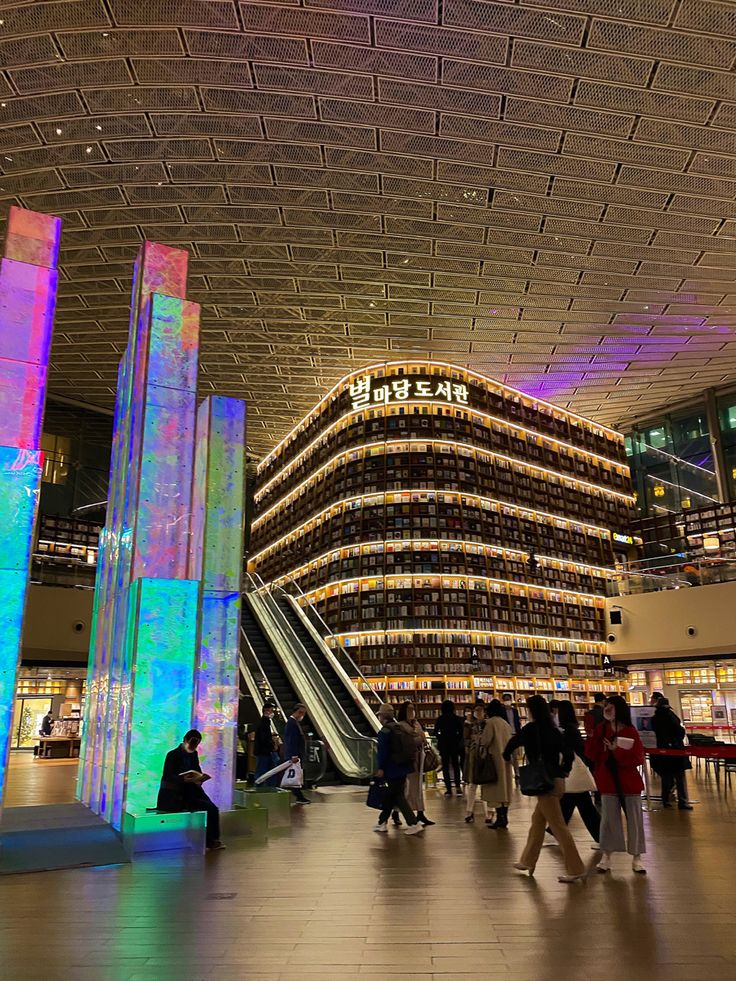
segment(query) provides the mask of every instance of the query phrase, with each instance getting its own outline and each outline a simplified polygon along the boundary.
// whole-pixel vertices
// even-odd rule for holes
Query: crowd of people
[[[597,871],[610,872],[614,853],[628,852],[634,874],[647,873],[642,859],[646,849],[642,809],[644,747],[623,696],[597,694],[584,719],[584,739],[574,705],[568,700],[548,700],[535,694],[526,700],[528,721],[524,725],[509,693],[489,701],[479,700],[460,714],[454,702],[446,699],[434,726],[439,758],[418,719],[413,702],[405,701],[397,708],[386,702],[378,709],[377,765],[373,798],[380,811],[374,831],[387,834],[390,820],[408,835],[419,834],[434,824],[425,811],[425,773],[442,769],[446,797],[465,799],[464,822],[474,823],[478,802],[487,828],[502,831],[509,827],[509,810],[514,784],[535,803],[525,847],[515,869],[533,876],[546,836],[552,836],[561,849],[566,868],[558,881],[572,883],[588,874],[568,825],[576,809],[598,854]],[[207,811],[207,848],[220,850],[219,811],[201,786],[210,778],[202,772],[197,751],[202,735],[191,729],[165,759],[157,806],[160,811]],[[306,744],[301,724],[308,710],[298,703],[287,721],[282,744],[271,723],[276,706],[266,703],[254,740],[257,782],[279,784],[280,774],[268,780],[269,773],[306,759]],[[653,755],[652,768],[661,776],[663,805],[669,808],[675,788],[679,809],[690,810],[685,773],[690,766],[686,753]],[[683,750],[687,733],[662,692],[653,692],[651,726],[660,750]],[[310,804],[300,786],[292,788],[296,804]]]
[[[453,702],[446,699],[433,729],[439,752],[446,797],[464,797],[466,823],[474,823],[478,800],[488,829],[503,830],[509,826],[509,807],[514,784],[536,801],[525,847],[514,868],[533,876],[546,836],[551,835],[560,847],[566,868],[559,881],[571,884],[588,874],[568,825],[576,809],[598,854],[597,871],[610,872],[614,853],[629,853],[633,873],[646,874],[643,858],[646,850],[642,808],[644,748],[627,703],[623,696],[597,694],[584,719],[584,736],[573,704],[568,700],[548,700],[535,694],[526,701],[528,721],[523,725],[510,693],[501,699],[479,700],[461,715]],[[405,834],[416,834],[432,823],[425,815],[423,789],[426,754],[432,749],[410,702],[403,702],[396,717],[393,705],[383,704],[377,713],[382,725],[378,738],[378,781],[385,781],[386,791],[375,832],[387,833],[390,816],[400,825],[399,811],[406,823]],[[654,756],[653,767],[662,779],[662,800],[666,808],[676,786],[679,808],[690,810],[685,777],[689,762],[686,756]],[[650,703],[656,708],[650,723],[660,749],[675,749],[684,747],[685,730],[661,692],[654,692]]]

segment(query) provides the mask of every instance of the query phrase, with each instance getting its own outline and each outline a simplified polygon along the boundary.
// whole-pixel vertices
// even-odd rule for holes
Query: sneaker
[[[309,798],[303,797],[304,798],[296,799],[295,804],[298,805],[308,805],[312,803],[312,802]]]
[[[444,793],[445,798],[446,797],[450,797],[450,799],[453,795],[452,791],[451,790],[446,790]]]
[[[685,802],[678,803],[678,810],[685,810],[689,811],[693,810],[693,806],[689,802],[685,801]]]
[[[611,858],[610,854],[604,852],[601,859],[597,865],[597,870],[601,873],[605,873],[610,872],[611,868]]]
[[[404,831],[404,835],[414,835],[420,833],[424,831],[424,826],[418,823],[407,827]]]
[[[578,875],[565,874],[558,877],[558,882],[563,883],[572,883],[583,880],[586,874],[582,873]]]
[[[647,874],[647,870],[644,866],[641,861],[640,856],[634,856],[632,862],[632,872],[639,874]]]
[[[224,850],[227,846],[220,840],[216,840],[211,844],[207,846],[207,850],[210,851]]]
[[[386,822],[383,823],[379,822],[373,828],[373,832],[384,833],[388,833],[388,826]]]

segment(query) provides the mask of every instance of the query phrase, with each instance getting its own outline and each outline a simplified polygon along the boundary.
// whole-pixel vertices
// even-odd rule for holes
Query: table
[[[38,758],[70,758],[79,756],[81,742],[81,738],[78,736],[43,736],[39,738],[39,745]],[[63,751],[66,746],[67,752]],[[58,748],[59,752],[55,752]]]

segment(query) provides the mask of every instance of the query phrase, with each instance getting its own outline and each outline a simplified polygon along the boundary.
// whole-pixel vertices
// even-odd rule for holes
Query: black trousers
[[[447,791],[452,791],[452,775],[454,774],[455,783],[458,790],[461,790],[461,753],[459,748],[453,749],[440,750],[444,783]]]
[[[402,777],[386,780],[387,786],[383,809],[380,813],[379,818],[379,823],[386,823],[388,820],[393,810],[398,809],[404,817],[408,825],[412,825],[416,823],[416,818],[407,801],[405,795],[405,785],[406,777]]]
[[[220,820],[219,809],[211,800],[203,790],[199,789],[196,794],[190,793],[186,795],[185,802],[186,809],[192,812],[201,811],[205,810],[207,814],[206,835],[206,842],[208,847],[216,841],[220,840]]]
[[[560,804],[564,821],[568,825],[576,807],[588,831],[595,842],[599,841],[601,817],[589,792],[580,793],[566,793],[562,796]]]
[[[669,802],[674,786],[677,786],[677,792],[678,804],[684,804],[688,802],[688,796],[685,771],[681,770],[677,772],[666,771],[662,776],[662,799],[665,804]]]

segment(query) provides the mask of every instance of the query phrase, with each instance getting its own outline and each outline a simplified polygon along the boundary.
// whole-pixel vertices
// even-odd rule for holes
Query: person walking
[[[405,785],[407,776],[413,771],[416,744],[414,738],[402,732],[395,718],[394,708],[391,704],[385,703],[378,708],[377,717],[383,726],[378,734],[377,763],[376,778],[385,780],[387,786],[382,810],[379,815],[378,821],[373,830],[380,833],[388,832],[388,820],[393,810],[398,809],[403,815],[407,824],[404,834],[413,835],[424,831],[424,825],[418,822],[405,797]]]
[[[646,849],[643,822],[641,795],[644,785],[638,768],[644,764],[644,751],[638,732],[632,724],[629,706],[621,695],[613,695],[608,698],[604,711],[604,720],[586,741],[585,754],[595,764],[594,776],[602,801],[602,816],[599,842],[603,854],[597,869],[604,873],[611,870],[611,853],[628,851],[632,858],[632,871],[645,875],[646,869],[640,860]],[[625,843],[622,817],[622,810],[626,815],[627,832]]]
[[[574,754],[573,765],[569,776],[565,782],[565,791],[560,803],[563,818],[568,825],[576,808],[596,846],[599,840],[601,818],[590,794],[595,790],[595,783],[591,773],[592,765],[585,755],[585,748],[574,706],[570,700],[561,700],[559,708],[559,723],[567,749]]]
[[[497,777],[495,782],[484,783],[481,788],[481,797],[489,808],[495,810],[495,819],[492,823],[486,822],[487,826],[494,829],[501,830],[508,828],[508,810],[512,781],[512,764],[504,760],[503,753],[513,734],[512,729],[508,722],[505,710],[501,702],[495,698],[486,706],[487,722],[482,736],[482,740],[486,750],[492,757]]]
[[[507,723],[511,726],[512,735],[519,733],[521,729],[521,723],[519,711],[515,704],[511,693],[507,692],[502,695],[502,702]],[[520,752],[516,751],[512,756],[511,763],[513,769],[514,781],[518,786],[518,774],[520,763]]]
[[[280,763],[280,758],[277,747],[278,736],[274,733],[272,721],[276,708],[274,702],[265,702],[262,711],[262,715],[254,734],[254,744],[253,749],[256,759],[255,780]],[[276,774],[265,782],[267,786],[278,786],[280,775]]]
[[[426,743],[426,738],[422,725],[416,717],[416,711],[412,701],[404,701],[399,708],[398,717],[398,724],[405,732],[414,738],[417,746],[413,771],[406,777],[405,794],[409,806],[416,814],[417,820],[426,827],[436,824],[425,815],[424,776],[424,763]]]
[[[482,783],[480,776],[481,757],[485,756],[487,752],[487,745],[484,736],[487,720],[486,707],[485,703],[479,700],[475,704],[471,721],[465,725],[465,746],[466,806],[465,823],[473,823],[475,819],[474,811],[478,790]],[[489,824],[488,806],[481,793],[481,803],[486,824]]]
[[[692,810],[692,806],[689,802],[685,772],[692,767],[688,756],[662,756],[654,754],[650,756],[651,768],[661,777],[663,807],[667,808],[671,806],[671,797],[674,786],[676,785],[678,806],[679,810]],[[659,749],[684,749],[685,745],[686,730],[666,698],[660,697],[651,724]]]
[[[464,729],[463,720],[456,714],[454,702],[448,699],[442,702],[441,712],[434,726],[434,731],[442,763],[443,776],[445,787],[445,797],[452,797],[453,777],[455,784],[457,796],[463,796],[461,781],[461,761],[463,753],[463,737]]]
[[[547,701],[541,695],[533,695],[527,699],[527,710],[531,720],[508,743],[503,754],[505,760],[510,761],[512,753],[522,745],[528,762],[532,767],[542,764],[545,777],[549,779],[550,789],[544,793],[536,794],[537,802],[532,818],[526,845],[519,862],[515,863],[514,868],[533,876],[544,839],[545,831],[548,825],[562,849],[566,870],[565,874],[558,877],[559,882],[571,883],[583,878],[585,871],[584,866],[561,812],[560,800],[564,792],[564,779],[570,771],[574,756],[564,742],[562,733],[553,722]],[[524,786],[522,769],[522,792]]]
[[[306,741],[301,724],[307,713],[306,705],[298,702],[294,707],[285,727],[284,736],[284,751],[285,759],[303,764],[306,757]],[[291,788],[297,805],[311,805],[311,800],[304,795],[302,788]]]
[[[198,747],[202,740],[202,733],[192,728],[184,736],[181,744],[166,754],[157,801],[157,810],[165,813],[192,812],[205,811],[207,816],[206,825],[206,846],[208,850],[219,850],[227,847],[220,841],[220,820],[219,809],[203,790],[201,785],[211,777],[202,772],[198,754]]]

